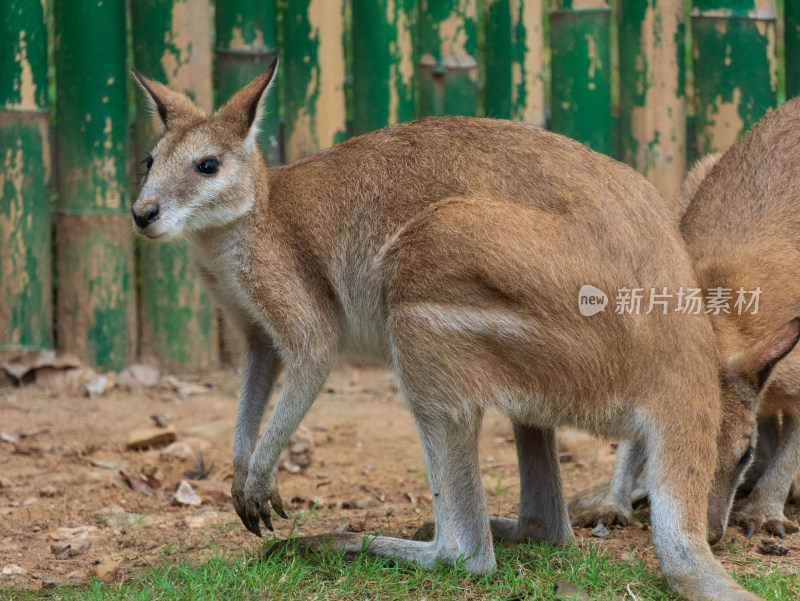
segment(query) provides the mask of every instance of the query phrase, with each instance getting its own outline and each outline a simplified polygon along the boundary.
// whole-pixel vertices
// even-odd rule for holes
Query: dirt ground
[[[115,389],[96,399],[34,385],[0,388],[0,500],[0,588],[37,588],[85,582],[90,575],[110,582],[126,579],[148,565],[167,561],[200,560],[223,549],[236,554],[258,542],[239,522],[229,496],[233,431],[240,376],[231,371],[193,376],[181,374],[182,381],[199,385],[180,395],[162,377],[160,385],[129,391]],[[337,368],[304,423],[314,442],[313,461],[299,473],[280,472],[279,485],[290,520],[274,518],[278,538],[342,530],[377,532],[388,529],[411,535],[432,513],[419,437],[389,371],[344,363]],[[481,439],[480,462],[490,511],[496,515],[515,516],[518,491],[518,472],[510,423],[500,414],[487,415]],[[612,444],[572,432],[560,433],[561,465],[567,497],[609,478],[614,457]],[[748,540],[733,526],[715,551],[731,571],[748,571],[770,565],[795,574],[800,564],[800,534],[791,535],[786,542],[791,549],[786,557],[766,557],[755,550],[764,535]],[[608,537],[593,540],[588,529],[575,529],[578,542],[596,541],[612,555],[626,561],[634,557],[654,567],[655,557],[648,528],[613,529]],[[153,427],[153,413],[161,413],[178,434],[176,446],[126,451],[130,430]],[[188,481],[203,503],[199,506],[177,505],[168,501],[182,479]],[[205,466],[202,483],[182,474]]]

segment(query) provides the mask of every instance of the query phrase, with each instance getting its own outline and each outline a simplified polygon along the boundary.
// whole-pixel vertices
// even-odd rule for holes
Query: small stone
[[[177,433],[173,426],[165,428],[146,428],[134,430],[129,433],[126,445],[126,449],[131,450],[139,450],[147,448],[163,447],[175,441],[177,437]]]
[[[50,547],[52,553],[55,555],[57,559],[63,560],[73,556],[85,553],[91,546],[91,541],[78,539],[72,539],[72,540],[53,542]]]
[[[117,378],[117,386],[125,390],[132,390],[142,387],[151,387],[155,386],[159,383],[161,375],[161,370],[154,366],[143,364],[132,364],[122,371]]]
[[[59,491],[53,486],[49,485],[46,485],[41,488],[39,492],[41,497],[53,497],[57,496]]]
[[[89,397],[93,399],[101,396],[110,388],[108,375],[97,375],[86,385],[86,392]]]
[[[195,456],[194,449],[184,442],[177,441],[169,445],[161,451],[161,457],[175,457],[183,459],[188,459]]]
[[[41,583],[42,589],[55,589],[58,585],[57,580],[50,578],[43,577]]]
[[[279,468],[292,473],[298,473],[310,465],[312,461],[314,450],[314,441],[312,433],[304,426],[301,424],[292,436],[286,447],[282,452],[279,459]]]
[[[597,537],[606,537],[610,535],[609,531],[603,524],[599,524],[591,531],[591,535]]]
[[[19,446],[20,442],[18,437],[6,432],[0,432],[0,441],[4,442],[9,443],[15,446]]]
[[[173,504],[199,506],[202,502],[201,500],[194,491],[191,486],[186,480],[182,480],[173,498]]]
[[[22,575],[27,573],[27,571],[21,567],[17,565],[13,564],[8,564],[3,568],[2,573],[4,575]]]
[[[116,562],[112,560],[106,560],[94,566],[90,571],[93,577],[99,580],[104,581],[113,580],[118,571],[118,566]]]
[[[164,413],[159,412],[151,414],[150,418],[153,420],[157,427],[162,428],[168,428],[168,421]]]
[[[113,504],[100,509],[95,515],[95,519],[100,523],[112,528],[121,528],[129,525],[136,521],[136,516],[125,511],[122,507]]]
[[[11,488],[12,484],[10,480],[8,478],[0,476],[0,490],[3,489],[7,489]]]
[[[36,497],[29,497],[22,501],[21,506],[23,507],[27,507],[32,505],[38,502],[38,498]]]

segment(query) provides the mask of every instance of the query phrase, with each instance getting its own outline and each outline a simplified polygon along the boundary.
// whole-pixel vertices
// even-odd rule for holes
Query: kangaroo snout
[[[134,204],[131,210],[134,221],[138,227],[145,228],[145,227],[159,218],[159,205],[155,202],[151,202],[143,203],[142,207],[137,207],[138,202]]]
[[[724,527],[720,524],[715,525],[708,525],[707,538],[708,544],[712,546],[719,542],[722,538],[724,533]]]

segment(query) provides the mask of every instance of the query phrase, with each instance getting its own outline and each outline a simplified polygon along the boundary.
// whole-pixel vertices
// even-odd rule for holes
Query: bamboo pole
[[[545,93],[544,76],[543,0],[488,0],[486,7],[486,67],[485,112],[488,117],[520,120],[544,126],[546,121]]]
[[[354,133],[360,134],[396,123],[412,120],[415,112],[414,97],[414,46],[413,42],[414,12],[414,0],[352,0],[353,75]]]
[[[207,367],[219,361],[219,345],[216,313],[193,266],[188,260],[186,242],[177,241],[166,244],[144,243],[140,245],[139,277],[140,287],[139,325],[141,360],[174,367],[181,366]],[[140,71],[188,95],[203,109],[210,112],[212,108],[211,47],[210,17],[207,0],[138,0],[131,4],[134,64]],[[148,108],[143,94],[137,94],[136,136],[138,157],[145,157],[160,133],[160,121]]]
[[[217,98],[217,105],[221,106],[231,98],[235,92],[243,87],[268,67],[277,55],[278,38],[276,12],[276,0],[227,0],[223,2],[217,2],[215,14],[216,32]],[[278,86],[273,85],[265,101],[265,113],[260,124],[259,144],[269,165],[281,164],[279,121],[280,96]]]
[[[692,149],[696,158],[715,151],[725,151],[743,133],[777,103],[776,9],[774,0],[695,0],[692,15],[695,93],[695,131]]]
[[[477,69],[477,0],[421,0],[419,24],[420,52],[419,65],[420,87],[420,116],[439,115],[477,115],[478,74]]]
[[[283,13],[284,83],[285,147],[286,159],[290,161],[306,156],[344,140],[347,135],[346,122],[344,36],[344,0],[282,0]]]
[[[620,128],[621,158],[649,178],[669,202],[674,203],[680,190],[686,167],[686,106],[684,89],[685,77],[685,22],[683,0],[622,0],[619,16]]]
[[[127,87],[125,29],[125,3],[56,0],[54,4],[56,48],[58,154],[59,212],[57,224],[58,276],[57,331],[59,348],[70,350],[95,367],[121,369],[132,355],[135,344],[134,295],[132,287],[133,250],[127,188],[126,158],[127,132]]]
[[[0,39],[6,40],[0,52],[0,133],[1,145],[0,188],[0,350],[38,349],[52,347],[52,282],[50,184],[52,171],[51,151],[49,141],[49,115],[47,99],[47,40],[45,3],[20,0],[8,0],[3,7],[3,16],[0,20]]]
[[[608,0],[551,0],[550,10],[551,66],[552,85],[551,92],[551,129],[586,144],[595,150],[610,155],[615,151],[611,113],[610,10]]]
[[[784,24],[785,56],[786,82],[786,95],[787,99],[795,96],[800,95],[800,3],[796,0],[785,0],[784,5]]]

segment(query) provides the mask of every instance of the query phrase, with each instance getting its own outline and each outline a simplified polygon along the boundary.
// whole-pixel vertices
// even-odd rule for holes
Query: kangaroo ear
[[[796,317],[785,324],[775,332],[758,343],[752,348],[737,355],[732,358],[737,368],[759,392],[763,389],[773,369],[778,362],[791,352],[800,339],[800,317]]]
[[[157,112],[166,131],[182,122],[189,122],[206,117],[205,113],[200,109],[185,95],[175,91],[160,83],[144,76],[133,67],[131,70],[140,87],[144,90],[154,112]]]
[[[243,138],[250,149],[254,150],[256,146],[256,139],[259,129],[259,123],[264,111],[263,101],[267,94],[276,74],[278,65],[278,57],[272,63],[264,72],[235,94],[218,112],[219,118],[227,123],[231,130]]]

